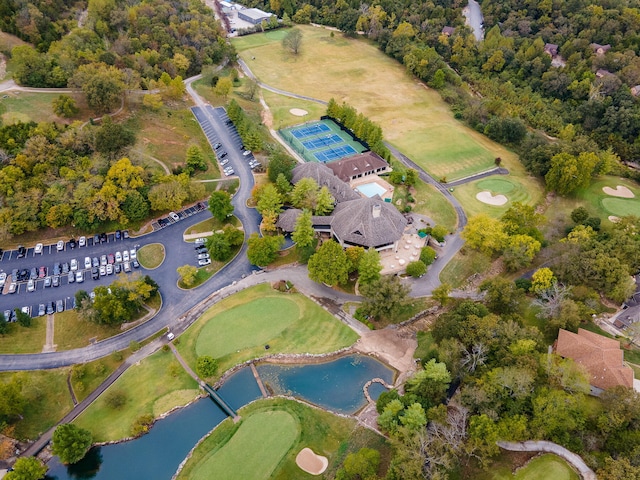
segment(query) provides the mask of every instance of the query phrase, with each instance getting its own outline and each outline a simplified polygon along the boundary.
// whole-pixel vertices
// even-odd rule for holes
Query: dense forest
[[[299,23],[313,22],[336,26],[352,36],[358,32],[377,42],[381,50],[404,64],[409,71],[440,92],[444,99],[451,104],[456,116],[490,137],[515,149],[529,170],[536,175],[546,176],[552,165],[552,158],[561,152],[576,157],[585,151],[608,156],[614,161],[608,165],[618,173],[638,178],[637,172],[617,168],[619,159],[630,162],[636,161],[640,155],[640,104],[631,89],[640,83],[640,60],[638,56],[640,36],[640,4],[636,1],[613,2],[586,0],[555,2],[544,0],[531,2],[486,0],[482,3],[486,32],[485,41],[477,42],[464,22],[461,10],[467,3],[456,1],[382,1],[370,6],[354,1],[311,0],[307,2],[291,0],[251,0],[250,4],[284,15]],[[445,26],[455,27],[452,34],[442,33]],[[462,85],[463,81],[472,87],[473,96]]]

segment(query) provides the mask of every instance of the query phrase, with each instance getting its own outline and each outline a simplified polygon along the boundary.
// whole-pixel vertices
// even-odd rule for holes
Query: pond
[[[180,464],[199,440],[227,417],[211,399],[204,398],[183,409],[178,410],[155,424],[148,434],[132,441],[92,448],[82,462],[64,467],[55,456],[49,463],[49,471],[46,478],[52,480],[91,479],[102,480],[137,480],[141,479],[170,480]],[[284,365],[268,364],[258,365],[257,369],[264,383],[277,394],[288,394],[337,412],[354,413],[367,403],[363,394],[363,385],[372,378],[382,378],[388,383],[393,383],[394,372],[379,361],[366,356],[350,355],[325,363],[301,365]],[[261,396],[259,387],[250,368],[246,366],[228,378],[218,392],[233,409],[238,409]],[[373,385],[370,391],[375,399],[385,387]]]

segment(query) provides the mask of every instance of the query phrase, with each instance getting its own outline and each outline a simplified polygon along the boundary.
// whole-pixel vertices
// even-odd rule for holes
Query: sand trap
[[[292,115],[301,117],[307,115],[308,113],[306,110],[297,108],[293,108],[289,110]]]
[[[608,195],[617,197],[626,198],[634,198],[635,196],[631,190],[625,186],[618,185],[615,189],[608,187],[603,187],[603,191]]]
[[[612,216],[608,216],[608,220],[613,223],[616,223],[620,221],[620,218],[617,216],[610,215]]]
[[[501,194],[494,196],[488,191],[481,191],[476,196],[477,200],[490,205],[496,206],[500,206],[505,204],[508,200],[506,196]]]
[[[315,454],[310,448],[303,448],[296,457],[296,462],[299,467],[306,472],[312,475],[320,475],[325,471],[328,465],[328,461],[326,457]]]

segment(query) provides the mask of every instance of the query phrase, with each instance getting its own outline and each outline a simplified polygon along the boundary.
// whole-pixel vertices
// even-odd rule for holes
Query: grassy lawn
[[[506,169],[519,162],[514,154],[454,119],[449,107],[436,92],[417,82],[407,75],[403,66],[378,50],[374,44],[362,39],[349,39],[338,34],[331,38],[329,30],[307,26],[297,26],[303,33],[301,52],[297,55],[288,54],[280,45],[280,39],[286,30],[236,38],[232,40],[238,52],[261,81],[269,85],[327,101],[332,97],[339,102],[345,101],[382,126],[385,138],[437,178],[446,177],[451,180],[492,168],[495,157],[500,157]]]
[[[8,333],[0,336],[0,353],[8,353],[12,354],[23,353],[40,353],[45,343],[46,335],[46,317],[38,317],[32,319],[31,326],[27,328],[23,327],[16,323],[10,323]]]
[[[491,260],[485,255],[479,252],[466,248],[462,248],[445,267],[440,275],[440,280],[444,283],[448,283],[454,288],[460,287],[471,275],[487,271],[491,264]]]
[[[137,258],[142,266],[147,269],[154,269],[160,266],[164,260],[165,256],[165,249],[163,244],[159,243],[152,243],[154,244],[149,244],[142,247],[137,251]]]
[[[239,411],[243,420],[237,425],[228,419],[221,423],[196,449],[178,476],[178,480],[210,478],[270,478],[274,480],[303,480],[318,478],[305,473],[295,464],[295,457],[301,449],[307,447],[329,459],[329,466],[324,478],[334,478],[326,474],[334,471],[348,451],[369,445],[383,450],[383,458],[388,455],[388,448],[381,437],[357,426],[353,420],[343,418],[285,399],[259,400]],[[278,439],[278,434],[264,435],[271,429],[284,437]],[[224,473],[215,476],[213,468]],[[219,470],[223,464],[228,466],[227,470]],[[263,439],[262,445],[257,443],[257,439]],[[236,463],[228,463],[235,458]],[[213,458],[220,464],[214,464]],[[279,424],[273,420],[281,420]],[[294,420],[293,427],[290,419]]]
[[[421,181],[418,181],[414,188],[413,196],[415,200],[415,205],[413,208],[413,212],[430,217],[436,224],[445,226],[450,231],[454,231],[457,224],[457,216],[454,208],[436,188]]]
[[[275,130],[295,125],[311,120],[316,120],[326,113],[326,106],[315,102],[297,99],[271,92],[266,90],[262,90],[263,97],[270,109],[273,116],[273,125]],[[294,108],[304,109],[308,114],[302,117],[293,115],[290,110]]]
[[[593,215],[601,218],[606,223],[608,216],[640,215],[640,185],[630,180],[619,177],[606,176],[594,180],[590,186],[586,189],[581,190],[576,193],[575,198],[583,206]],[[603,187],[610,187],[615,189],[618,185],[625,186],[631,190],[635,197],[630,199],[611,196],[603,192]],[[568,210],[567,216],[571,213]]]
[[[472,216],[481,213],[485,213],[493,217],[500,217],[515,201],[531,205],[535,205],[541,201],[543,197],[542,185],[536,178],[518,174],[523,172],[516,171],[514,174],[506,176],[495,176],[486,178],[473,182],[455,187],[453,194],[459,200],[468,216]],[[489,191],[493,195],[502,194],[506,196],[508,200],[503,206],[493,206],[479,201],[475,196],[482,191]]]
[[[199,391],[196,382],[182,369],[172,353],[160,351],[131,367],[74,422],[79,426],[91,430],[95,442],[118,440],[129,436],[131,428],[136,419],[142,415],[147,414],[158,416],[176,406],[184,405],[199,395]],[[109,406],[106,400],[113,391],[123,392],[126,398],[125,405],[118,410]]]
[[[64,312],[55,314],[54,321],[54,342],[57,346],[58,351],[84,347],[89,345],[91,339],[98,341],[111,337],[121,332],[120,327],[118,326],[99,325],[83,318],[74,310],[68,310]]]
[[[127,348],[126,355],[122,352],[117,352],[107,357],[85,364],[77,365],[73,367],[77,373],[71,376],[71,384],[78,401],[82,401],[85,398],[94,390],[112,373],[120,366],[126,356],[130,353]]]
[[[243,421],[236,432],[222,447],[203,460],[193,472],[192,478],[225,478],[231,480],[236,479],[241,480],[249,478],[256,480],[267,480],[296,441],[301,427],[293,416],[284,410],[275,410],[254,413]]]
[[[17,438],[34,440],[51,427],[73,408],[71,398],[66,381],[69,369],[65,368],[62,369],[33,371],[16,373],[23,381],[23,393],[26,399],[26,405],[23,414],[23,419],[16,424],[15,434]],[[9,380],[14,373],[3,371],[0,375],[0,381]]]
[[[194,225],[185,230],[184,235],[189,235],[199,233],[215,232],[215,231],[223,229],[225,225],[229,224],[236,227],[240,227],[240,222],[235,216],[231,216],[228,223],[223,223],[212,217]]]
[[[71,123],[79,119],[86,120],[92,116],[88,109],[83,94],[79,93],[67,94],[75,99],[80,111],[76,117],[69,119],[62,118],[57,116],[53,113],[52,102],[60,95],[56,93],[35,93],[16,91],[3,92],[0,98],[0,114],[3,124],[9,124],[32,121],[39,122],[46,122]],[[3,98],[6,94],[7,98]]]
[[[180,352],[190,365],[194,366],[198,355],[208,354],[218,359],[220,365],[219,372],[223,372],[232,366],[247,360],[264,356],[264,345],[268,343],[270,347],[269,353],[324,353],[334,351],[352,344],[357,340],[357,334],[301,294],[284,294],[273,290],[269,284],[263,284],[242,291],[216,304],[209,310],[181,336],[178,348]]]
[[[170,171],[177,167],[184,165],[187,148],[192,145],[200,146],[209,167],[206,172],[199,172],[194,178],[198,179],[219,178],[220,175],[213,151],[193,114],[189,109],[189,105],[182,103],[176,108],[164,106],[159,111],[153,111],[137,105],[135,117],[129,122],[137,131],[137,142],[133,150],[141,152],[142,156],[149,156],[157,159],[165,165]],[[146,160],[153,165],[153,160]]]
[[[518,470],[515,476],[511,471],[507,470],[499,469],[493,472],[492,480],[546,480],[550,479],[557,480],[577,480],[581,477],[561,458],[552,454],[545,454],[530,460],[526,466]]]

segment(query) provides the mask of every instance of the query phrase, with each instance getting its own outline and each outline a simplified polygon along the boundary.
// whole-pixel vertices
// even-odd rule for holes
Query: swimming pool
[[[376,194],[382,196],[386,193],[386,189],[377,183],[375,182],[359,185],[356,189],[361,193],[370,198],[376,195]]]

